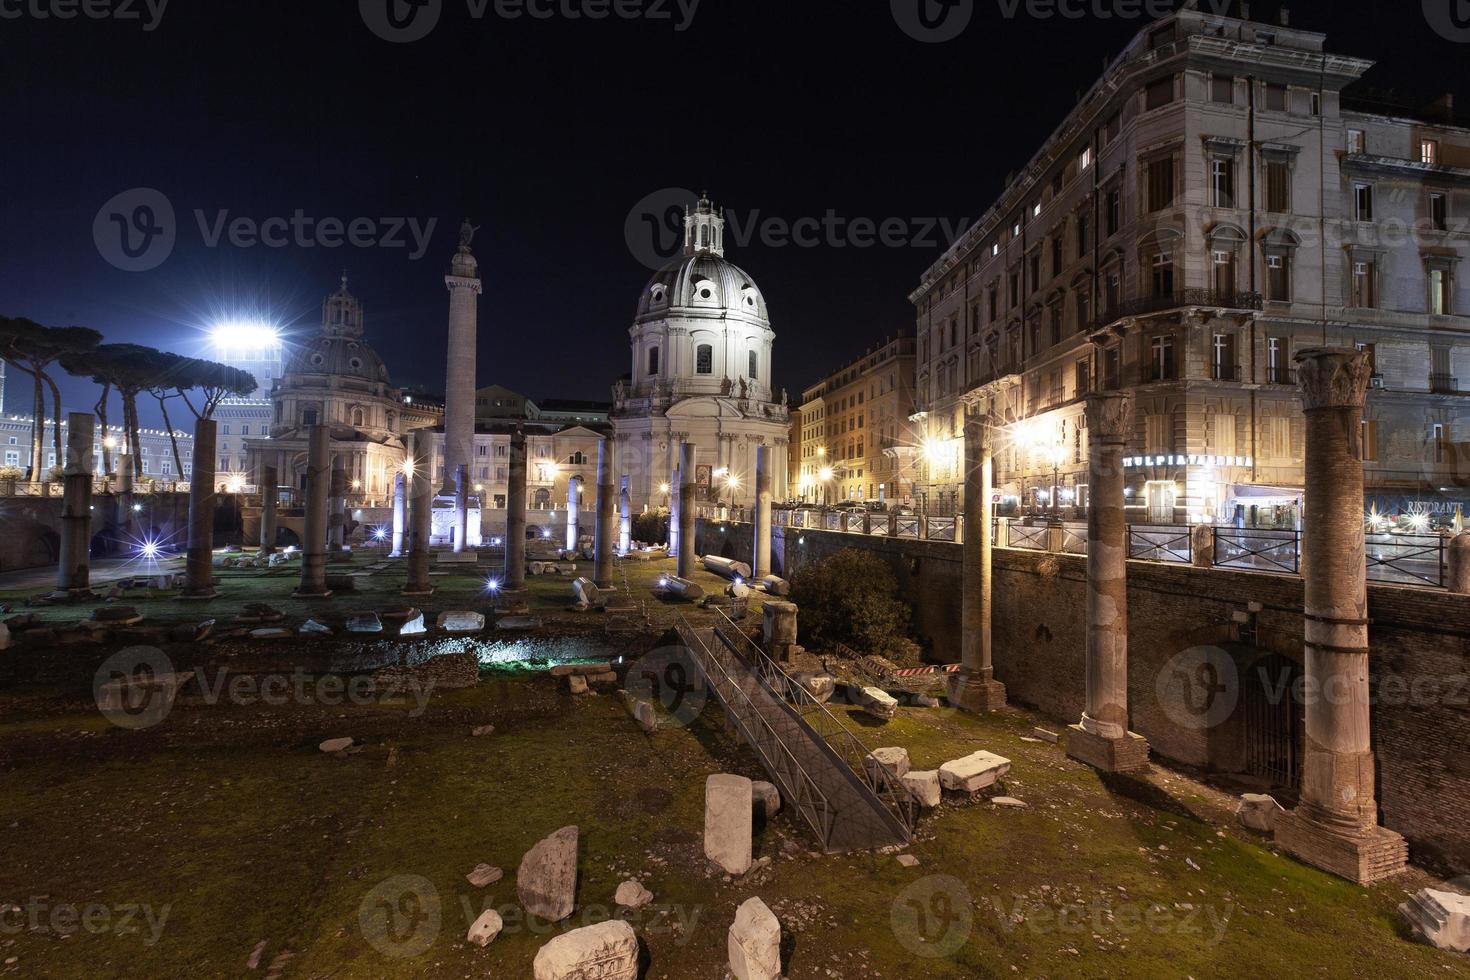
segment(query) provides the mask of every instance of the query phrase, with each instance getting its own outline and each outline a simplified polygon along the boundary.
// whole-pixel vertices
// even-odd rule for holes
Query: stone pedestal
[[[433,485],[428,456],[417,437],[413,437],[411,471],[408,475],[409,511],[407,578],[402,594],[412,596],[426,596],[432,594],[433,588],[429,575],[430,559],[430,543],[432,531]]]
[[[1367,353],[1345,348],[1315,348],[1301,351],[1296,358],[1306,424],[1303,536],[1306,690],[1317,692],[1305,705],[1305,747],[1299,807],[1278,818],[1275,838],[1284,849],[1308,863],[1363,884],[1394,875],[1407,864],[1407,846],[1401,836],[1378,825],[1374,758],[1371,741],[1368,627],[1361,449],[1361,422],[1371,370]]]
[[[401,557],[404,552],[404,542],[407,529],[407,476],[400,470],[394,477],[391,547],[390,557]]]
[[[333,458],[330,481],[330,510],[328,523],[327,550],[332,553],[342,553],[345,549],[346,521],[346,497],[348,490],[348,482],[345,456],[339,455]]]
[[[326,563],[329,485],[331,478],[330,438],[328,425],[308,426],[308,443],[302,572],[296,595],[302,597],[323,597],[331,594],[326,584]],[[196,460],[200,448],[196,446]]]
[[[967,420],[965,431],[965,449],[964,526],[962,544],[961,669],[949,683],[948,700],[957,707],[974,712],[988,712],[1004,706],[1006,698],[1005,686],[994,679],[992,640],[992,546],[989,532],[993,481],[993,462],[990,425],[982,418],[974,417]]]
[[[763,445],[756,447],[756,495],[754,533],[754,552],[752,566],[753,578],[758,581],[771,573],[772,528],[771,523],[773,498],[772,494],[771,449]]]
[[[79,596],[90,592],[90,559],[93,443],[93,415],[86,413],[71,413],[68,418],[66,453],[63,469],[64,477],[64,491],[58,569],[57,589]]]
[[[1144,738],[1128,731],[1127,530],[1125,515],[1123,453],[1133,427],[1132,396],[1118,391],[1089,395],[1086,408],[1089,443],[1090,506],[1088,510],[1086,694],[1084,715],[1068,736],[1067,755],[1107,772],[1123,772],[1146,767],[1149,749]]]
[[[615,545],[618,502],[612,472],[614,457],[614,446],[611,439],[604,439],[598,446],[598,480],[596,505],[594,582],[599,589],[613,588],[613,552]]]
[[[767,601],[762,604],[763,622],[763,647],[768,656],[778,663],[791,663],[794,659],[798,644],[798,608],[795,604],[784,601]]]
[[[681,449],[678,520],[679,524],[679,549],[676,566],[678,577],[688,579],[693,574],[696,555],[695,530],[696,508],[696,446],[691,443],[683,443]]]
[[[504,552],[505,556],[504,591],[517,593],[524,589],[526,569],[525,557],[526,533],[527,473],[526,440],[524,432],[518,430],[511,438],[508,472],[507,507],[507,528]]]
[[[189,598],[207,598],[215,596],[212,561],[213,549],[213,528],[216,492],[215,488],[217,425],[213,419],[196,419],[191,472],[188,539],[186,558],[185,584],[181,594]]]
[[[277,469],[271,466],[262,466],[258,476],[261,499],[261,510],[259,544],[259,556],[266,557],[276,552],[277,522],[277,511],[279,495],[279,481]]]

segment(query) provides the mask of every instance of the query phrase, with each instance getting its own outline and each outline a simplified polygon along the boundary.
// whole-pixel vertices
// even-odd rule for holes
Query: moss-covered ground
[[[80,646],[43,650],[22,646],[0,654],[0,904],[15,905],[0,916],[0,977],[522,977],[554,928],[515,915],[515,866],[531,844],[568,823],[581,828],[578,912],[555,930],[612,916],[616,885],[637,876],[655,895],[652,905],[629,916],[644,943],[647,978],[721,978],[728,926],[740,901],[759,894],[786,927],[786,971],[791,978],[1470,976],[1470,963],[1408,940],[1394,907],[1427,880],[1420,872],[1365,890],[1298,864],[1232,823],[1229,797],[1161,766],[1142,779],[1104,779],[1029,734],[1042,719],[1013,708],[980,719],[945,708],[905,708],[884,727],[852,714],[846,720],[868,745],[906,745],[918,769],[985,747],[1015,762],[1000,791],[1028,804],[1014,810],[984,800],[951,800],[922,819],[910,869],[888,854],[816,855],[810,835],[785,812],[759,831],[755,852],[771,865],[735,881],[707,869],[701,843],[704,776],[721,770],[761,776],[755,757],[726,731],[714,706],[686,727],[667,719],[652,736],[639,731],[616,693],[572,698],[543,673],[487,672],[476,688],[344,705],[315,691],[277,705],[181,700],[161,725],[134,732],[108,724],[90,701],[91,673],[109,650]],[[269,601],[297,621],[324,608],[287,599],[291,577],[221,573],[223,599],[186,609],[176,598],[127,598],[154,622],[226,618],[245,600]],[[567,579],[531,579],[531,603],[551,631],[599,631],[598,614],[571,613]],[[425,610],[482,606],[484,572],[444,577]],[[362,595],[331,601],[332,615],[396,601],[394,570],[366,579]],[[658,628],[676,611],[651,597],[660,566],[628,564],[629,585]],[[464,941],[469,922],[486,906],[506,912],[506,932],[485,950]],[[505,879],[477,889],[464,876],[482,861],[506,869]],[[356,737],[361,751],[326,756],[317,743],[341,734]],[[77,619],[77,608],[44,607],[47,620]]]

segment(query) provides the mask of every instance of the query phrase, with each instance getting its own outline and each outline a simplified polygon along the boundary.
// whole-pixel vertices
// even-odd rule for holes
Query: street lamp
[[[1053,473],[1049,502],[1053,521],[1060,522],[1060,479],[1059,472],[1065,449],[1057,429],[1038,424],[1030,427],[1025,433],[1024,441],[1045,460],[1050,461]]]
[[[834,472],[831,467],[823,466],[819,472],[819,478],[823,485],[823,504],[826,505],[830,504],[831,488],[831,482],[834,476]]]

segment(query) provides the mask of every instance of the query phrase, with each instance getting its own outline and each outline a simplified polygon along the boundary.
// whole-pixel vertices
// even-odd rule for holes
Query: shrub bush
[[[643,542],[650,545],[661,545],[667,543],[668,535],[668,515],[653,511],[635,515],[632,520],[631,535],[633,540]]]
[[[792,600],[800,607],[799,626],[802,643],[816,649],[829,649],[836,643],[846,644],[861,654],[887,654],[906,648],[911,609],[899,598],[897,581],[889,567],[880,559],[865,551],[847,548],[801,569],[792,581]]]

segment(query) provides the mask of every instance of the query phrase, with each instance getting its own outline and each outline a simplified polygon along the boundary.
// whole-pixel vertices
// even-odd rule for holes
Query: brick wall
[[[1166,759],[1223,771],[1243,771],[1252,731],[1245,704],[1264,695],[1282,704],[1281,658],[1301,670],[1303,584],[1295,577],[1129,562],[1130,703],[1133,727]],[[1470,872],[1470,836],[1464,832],[1470,802],[1470,663],[1470,596],[1373,584],[1369,589],[1371,678],[1374,688],[1373,730],[1383,822],[1410,839],[1416,861],[1441,865],[1458,873]],[[996,672],[1014,703],[1029,705],[1060,723],[1075,723],[1083,709],[1086,588],[1085,558],[996,548],[993,623]],[[959,659],[960,549],[953,544],[775,528],[772,565],[789,578],[805,564],[848,546],[867,550],[889,562],[915,612],[916,631],[929,659],[950,663]],[[751,532],[749,525],[700,522],[699,551],[750,560]]]

